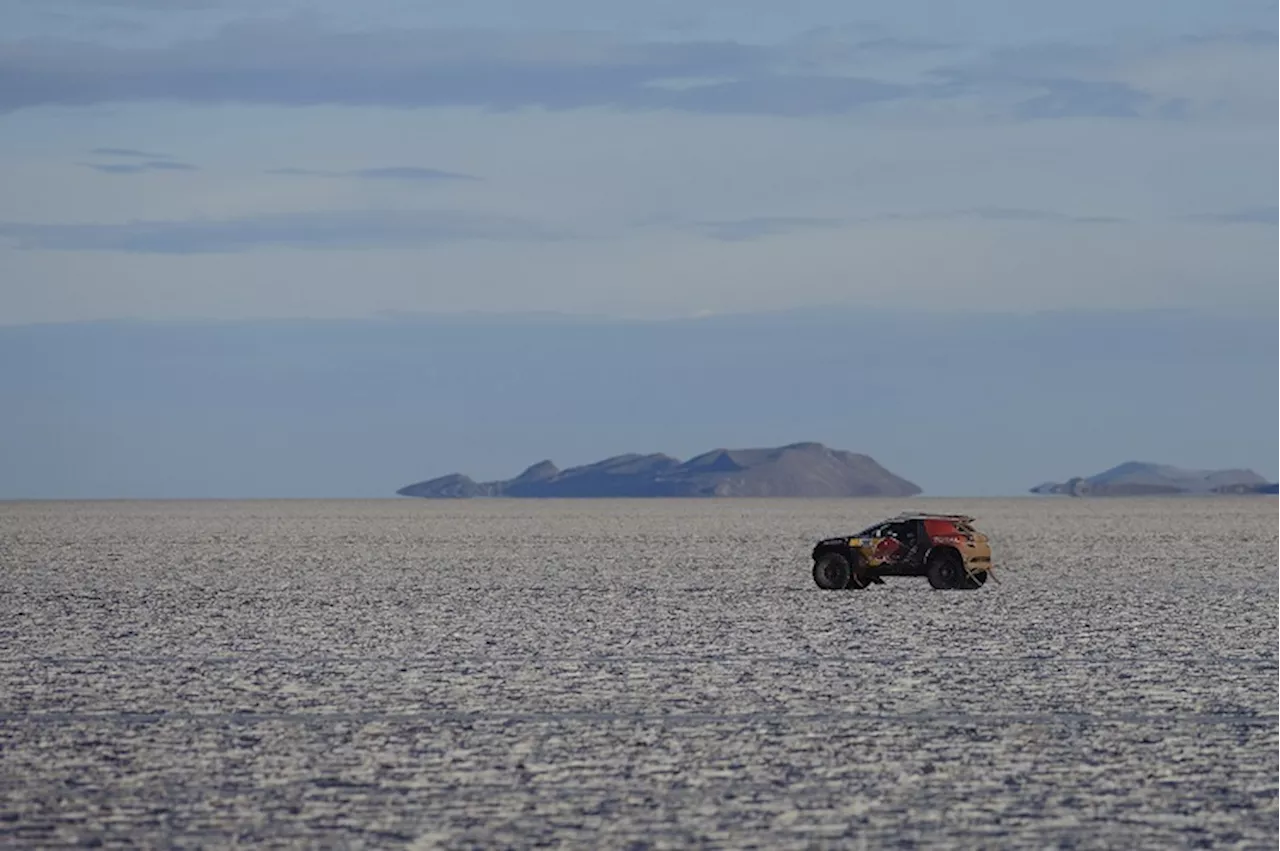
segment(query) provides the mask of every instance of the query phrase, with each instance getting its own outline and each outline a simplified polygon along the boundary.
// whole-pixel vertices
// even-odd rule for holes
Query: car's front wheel
[[[845,588],[848,584],[851,576],[851,567],[848,560],[841,554],[834,552],[829,552],[821,555],[815,561],[813,572],[815,583],[824,590],[837,590]]]

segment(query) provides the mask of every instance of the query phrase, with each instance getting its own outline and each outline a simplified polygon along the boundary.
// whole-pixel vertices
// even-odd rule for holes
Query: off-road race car
[[[819,587],[826,590],[867,588],[870,584],[883,584],[883,576],[926,576],[933,589],[972,590],[984,585],[992,569],[991,552],[988,537],[972,528],[974,518],[964,515],[909,513],[886,519],[851,536],[821,540],[813,550],[813,577]]]

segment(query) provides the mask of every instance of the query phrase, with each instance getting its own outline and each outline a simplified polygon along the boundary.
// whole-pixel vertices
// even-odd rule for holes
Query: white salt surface
[[[0,846],[260,847],[889,848],[1276,848],[1277,842],[1277,501],[1264,497],[1150,500],[667,501],[0,503]],[[810,545],[910,507],[972,513],[993,537],[998,581],[976,591],[934,592],[923,579],[893,579],[864,591],[821,592],[810,578]]]

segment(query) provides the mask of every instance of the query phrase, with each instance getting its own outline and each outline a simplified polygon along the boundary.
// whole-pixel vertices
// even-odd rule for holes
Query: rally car
[[[975,589],[984,585],[992,569],[991,550],[988,537],[973,528],[973,518],[965,515],[910,513],[886,519],[851,536],[830,538],[820,541],[813,549],[813,576],[816,584],[824,590],[863,589],[874,583],[882,584],[885,576],[926,577],[933,588],[950,590]]]

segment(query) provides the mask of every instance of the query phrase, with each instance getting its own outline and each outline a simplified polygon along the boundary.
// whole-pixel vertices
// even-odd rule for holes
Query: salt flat
[[[2,503],[0,514],[0,846],[102,846],[734,848],[891,847],[1276,848],[1277,833],[1277,501],[1257,499],[448,502],[384,501]],[[974,592],[934,592],[923,579],[896,579],[864,591],[820,592],[809,575],[810,544],[909,507],[972,513],[992,536],[999,581]]]

